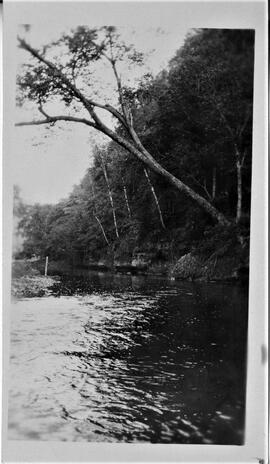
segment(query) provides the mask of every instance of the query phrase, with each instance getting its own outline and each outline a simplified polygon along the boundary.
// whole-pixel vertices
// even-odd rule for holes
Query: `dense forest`
[[[107,266],[123,265],[164,266],[167,270],[183,256],[189,256],[188,268],[195,258],[212,269],[219,264],[224,269],[223,276],[231,275],[239,269],[248,266],[251,186],[253,89],[254,32],[246,30],[232,30],[202,29],[193,31],[187,36],[184,44],[170,61],[168,67],[156,76],[149,74],[143,76],[136,88],[126,86],[120,80],[115,69],[119,93],[119,108],[110,107],[110,113],[117,112],[115,131],[108,134],[94,111],[95,104],[84,102],[93,119],[92,126],[109,136],[108,144],[94,146],[91,164],[80,183],[74,187],[69,197],[53,205],[25,205],[16,190],[14,212],[18,219],[18,229],[24,238],[23,245],[17,257],[29,258],[33,255],[76,265],[103,264]],[[43,109],[48,94],[55,95],[56,91],[48,79],[61,80],[60,71],[50,70],[51,76],[44,78],[44,66],[48,68],[48,62],[23,40],[19,44],[42,63],[18,76],[20,96],[37,101],[45,120],[39,122],[53,125],[58,122]],[[85,54],[79,54],[78,38],[87,36],[85,28],[81,28],[72,37],[66,36],[65,40],[79,63],[91,59]],[[58,92],[70,107],[72,98],[79,100],[82,96],[64,82],[66,87],[58,83]],[[133,54],[133,60],[140,61],[140,55]],[[71,99],[65,93],[68,88]]]

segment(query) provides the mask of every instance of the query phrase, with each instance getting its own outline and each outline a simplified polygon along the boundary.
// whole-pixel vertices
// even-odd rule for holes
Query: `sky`
[[[80,124],[62,123],[49,130],[46,126],[15,127],[16,147],[13,153],[13,183],[19,186],[22,199],[28,203],[55,203],[68,196],[74,185],[79,183],[91,163],[93,144],[105,143],[105,138],[92,129]],[[143,69],[131,69],[125,76],[122,68],[123,84],[127,76],[132,82],[143,72],[150,71],[155,75],[166,67],[178,48],[182,45],[189,28],[179,20],[171,27],[162,26],[162,20],[148,21],[142,22],[141,17],[133,18],[132,25],[126,24],[125,17],[121,17],[119,31],[124,40],[129,43],[133,43],[138,50],[147,54]],[[63,32],[68,32],[71,28],[82,24],[71,19],[64,23],[59,19],[51,23],[43,22],[32,23],[29,32],[25,33],[22,27],[18,26],[19,34],[24,35],[33,47],[37,48],[60,37]],[[33,120],[39,114],[26,106],[16,110],[16,122]],[[113,75],[101,71],[98,77],[99,82],[106,80],[108,84],[114,85]],[[28,59],[27,52],[18,49],[16,56],[18,66]],[[56,104],[49,107],[50,114],[59,114],[59,109]],[[94,21],[86,25],[94,27]],[[110,94],[105,92],[105,100]],[[108,26],[108,21],[103,23]]]

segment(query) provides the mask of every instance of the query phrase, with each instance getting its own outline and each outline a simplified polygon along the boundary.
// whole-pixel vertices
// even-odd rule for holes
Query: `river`
[[[246,354],[248,307],[246,288],[235,285],[207,283],[176,282],[157,277],[131,276],[86,271],[77,275],[64,276],[52,287],[51,296],[13,300],[11,310],[11,342],[9,396],[9,439],[22,440],[79,441],[96,442],[135,442],[194,444],[244,444]]]

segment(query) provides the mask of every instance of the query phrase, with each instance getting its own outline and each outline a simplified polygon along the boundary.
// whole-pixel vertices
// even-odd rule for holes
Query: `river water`
[[[132,442],[198,444],[244,444],[247,308],[247,289],[235,285],[173,282],[160,278],[103,274],[94,272],[86,272],[82,275],[64,276],[53,286],[51,296],[14,300],[12,304],[9,409],[9,438],[16,440],[85,441],[92,442]]]

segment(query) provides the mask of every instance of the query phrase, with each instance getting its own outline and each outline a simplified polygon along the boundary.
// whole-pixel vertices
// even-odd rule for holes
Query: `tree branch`
[[[119,113],[115,108],[110,105],[101,103],[94,101],[90,98],[86,98],[78,88],[63,74],[61,70],[58,69],[56,65],[55,65],[44,57],[36,50],[28,44],[25,40],[18,37],[18,40],[21,48],[27,51],[34,57],[38,60],[43,63],[60,78],[62,82],[66,85],[81,102],[85,107],[88,111],[93,119],[99,125],[100,121],[93,108],[94,107],[106,110],[119,120],[124,127],[128,130],[129,128],[124,116]]]
[[[25,126],[36,125],[49,124],[53,124],[57,122],[58,121],[68,121],[73,122],[82,123],[94,128],[98,128],[96,124],[84,118],[80,118],[62,115],[60,116],[48,116],[44,111],[42,112],[46,117],[46,118],[42,120],[30,121],[16,123],[15,126]]]
[[[145,160],[150,158],[150,154],[146,152],[133,128],[130,128],[128,121],[126,123],[124,117],[115,109],[111,106],[102,104],[95,102],[90,99],[85,97],[76,86],[72,84],[66,76],[52,63],[40,55],[38,51],[33,48],[26,42],[18,36],[19,46],[27,51],[38,60],[42,62],[57,75],[83,104],[94,121],[93,123],[85,119],[66,116],[48,117],[44,120],[18,123],[15,125],[17,126],[38,125],[57,122],[57,121],[62,120],[76,122],[81,122],[95,128],[107,136],[132,153],[139,157],[141,161],[145,162]],[[131,135],[136,144],[137,148],[129,141],[112,130],[104,124],[95,112],[94,107],[97,107],[108,111],[116,117],[121,122]]]
[[[221,117],[221,118],[225,124],[225,126],[226,126],[229,133],[234,140],[235,137],[234,133],[231,127],[228,122],[227,118],[226,117],[222,111],[219,104],[217,104],[217,108],[219,113]]]
[[[46,117],[47,120],[49,117],[49,116],[45,111],[43,108],[41,102],[38,108],[41,114]]]
[[[203,184],[195,178],[196,177],[189,172],[187,172],[187,175],[205,192],[209,200],[212,201],[212,197],[207,189],[205,184]]]
[[[235,135],[225,115],[221,109],[220,104],[217,100],[214,93],[213,92],[211,100],[213,105],[214,105],[218,112],[228,131],[233,140],[235,139]]]
[[[241,168],[244,166],[244,163],[246,156],[247,153],[246,150],[245,150],[242,157],[240,162]]]
[[[104,50],[101,50],[101,54],[105,57],[112,67],[113,71],[116,81],[119,98],[120,103],[123,114],[124,123],[127,129],[129,130],[129,126],[128,115],[125,105],[123,97],[123,90],[120,76],[119,75],[116,66],[116,61],[113,53],[112,40],[111,34],[109,33],[110,56],[107,55]],[[92,40],[93,45],[97,48],[97,44],[93,41]]]
[[[241,138],[244,131],[246,127],[251,115],[250,108],[249,106],[248,106],[245,117],[244,121],[242,125],[239,130],[239,138]]]
[[[32,46],[25,41],[25,40],[18,37],[18,40],[21,48],[27,51],[34,57],[44,64],[59,77],[74,94],[83,104],[87,106],[90,102],[89,100],[84,97],[84,96],[76,86],[70,82],[70,80],[64,75],[60,69],[58,69],[56,65],[55,65],[40,54],[38,51],[31,47]]]

